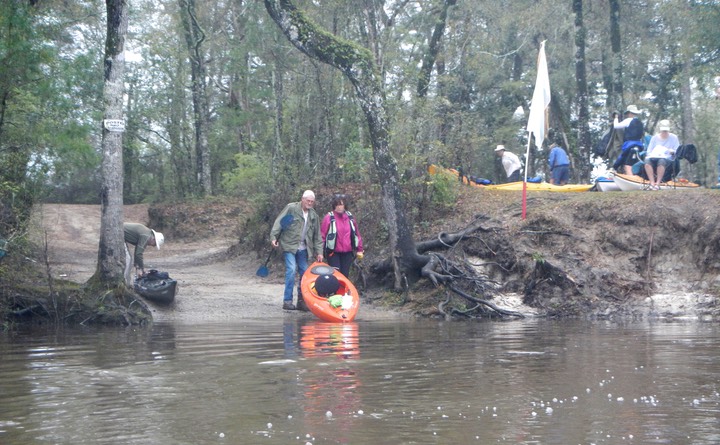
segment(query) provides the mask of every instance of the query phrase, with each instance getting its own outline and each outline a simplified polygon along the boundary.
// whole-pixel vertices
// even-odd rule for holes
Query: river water
[[[608,322],[529,320],[506,322],[450,322],[407,320],[360,321],[343,325],[322,323],[296,314],[267,321],[246,320],[235,324],[156,324],[146,328],[102,328],[0,333],[0,444],[302,444],[720,444],[720,330],[717,323],[692,321]]]

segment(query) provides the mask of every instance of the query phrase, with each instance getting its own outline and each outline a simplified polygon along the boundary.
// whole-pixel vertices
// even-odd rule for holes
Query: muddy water
[[[289,315],[283,320],[245,321],[240,324],[156,324],[150,328],[113,328],[0,334],[0,442],[4,444],[429,444],[720,444],[720,330],[717,324],[696,322],[595,323],[567,321],[536,321],[465,323],[396,320],[362,321],[346,325],[322,324],[303,316]]]

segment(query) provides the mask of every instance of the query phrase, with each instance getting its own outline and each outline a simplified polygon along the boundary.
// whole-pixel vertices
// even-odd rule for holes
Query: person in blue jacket
[[[570,164],[568,156],[565,150],[555,142],[552,142],[550,146],[550,151],[548,159],[549,166],[551,173],[550,183],[561,186],[568,183],[570,174]]]
[[[624,174],[632,175],[632,166],[640,160],[638,155],[643,149],[644,128],[643,124],[638,117],[642,112],[634,105],[629,105],[624,113],[624,119],[620,122],[617,115],[614,116],[613,128],[617,130],[623,129],[623,143],[621,153],[615,162],[613,167],[616,171],[622,167]]]

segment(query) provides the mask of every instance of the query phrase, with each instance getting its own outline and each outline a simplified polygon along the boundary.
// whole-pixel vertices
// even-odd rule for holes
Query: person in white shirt
[[[515,182],[520,181],[521,162],[517,155],[506,151],[504,145],[498,145],[494,151],[496,155],[500,157],[507,176],[507,182]]]
[[[667,120],[660,120],[659,127],[660,132],[652,137],[648,146],[647,153],[645,159],[645,170],[649,180],[651,190],[659,190],[659,185],[663,180],[666,170],[674,161],[675,154],[680,145],[678,137],[674,134],[670,132],[670,122]]]

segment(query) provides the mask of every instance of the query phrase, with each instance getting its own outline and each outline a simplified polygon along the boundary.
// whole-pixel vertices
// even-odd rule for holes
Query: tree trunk
[[[425,53],[419,75],[417,89],[417,96],[421,98],[426,96],[430,82],[432,70],[438,55],[441,45],[441,41],[446,25],[449,7],[456,4],[456,0],[444,0],[442,9],[438,18],[426,52]]]
[[[201,193],[206,196],[212,195],[212,180],[210,162],[210,152],[208,140],[209,122],[209,104],[207,96],[206,71],[202,46],[205,38],[205,34],[197,20],[195,0],[179,0],[180,11],[184,28],[191,66],[192,92],[195,126],[196,171],[198,184],[200,185]]]
[[[128,25],[126,0],[106,0],[107,14],[107,32],[105,49],[104,84],[103,98],[104,102],[104,123],[102,131],[102,154],[101,219],[100,238],[97,269],[93,278],[98,280],[109,288],[121,285],[124,281],[125,251],[123,227],[123,162],[122,149],[123,131],[108,131],[107,119],[123,120],[123,112],[124,46]]]
[[[611,41],[612,89],[609,94],[613,108],[621,111],[624,106],[622,74],[623,68],[622,62],[621,43],[620,18],[620,0],[610,0],[610,29]]]
[[[692,97],[691,74],[691,62],[685,61],[682,66],[681,70],[680,93],[681,108],[682,112],[681,121],[682,131],[680,135],[682,144],[695,144],[695,124],[693,112]],[[697,173],[695,165],[685,162],[686,169],[682,172],[684,177],[697,180]],[[700,156],[703,162],[707,169],[707,163],[704,162],[704,158],[700,151]],[[707,176],[706,174],[703,179]]]
[[[264,0],[268,13],[295,47],[310,57],[339,69],[353,85],[368,125],[374,160],[382,190],[382,206],[384,210],[388,229],[390,246],[393,257],[393,267],[395,274],[395,287],[399,288],[406,285],[406,281],[415,281],[420,275],[420,269],[429,259],[418,254],[406,216],[399,186],[399,176],[396,163],[390,152],[388,124],[385,106],[385,99],[380,74],[370,51],[337,38],[313,24],[299,11],[291,0]]]
[[[694,144],[695,140],[695,125],[693,112],[692,97],[691,74],[691,63],[685,61],[682,66],[681,73],[680,97],[682,113],[682,131],[681,136],[683,144]]]
[[[575,60],[576,82],[578,93],[577,98],[579,135],[578,136],[578,146],[577,153],[582,161],[578,164],[582,167],[578,177],[583,181],[589,180],[590,176],[590,170],[591,164],[585,160],[590,159],[591,153],[591,138],[589,124],[589,106],[586,70],[586,59],[585,55],[586,39],[586,31],[583,20],[583,0],[573,0],[573,11],[575,15],[575,34],[576,56]]]
[[[276,63],[276,69],[271,72],[272,79],[275,109],[275,117],[274,134],[275,140],[273,146],[271,158],[271,176],[276,178],[279,173],[279,167],[282,161],[283,147],[282,137],[284,124],[283,89],[283,77],[282,68],[280,63]]]

